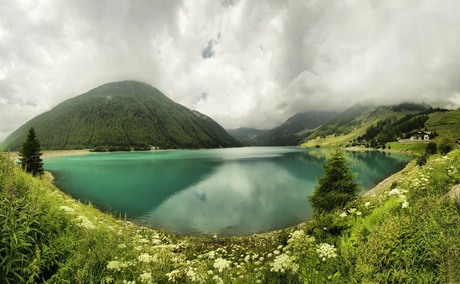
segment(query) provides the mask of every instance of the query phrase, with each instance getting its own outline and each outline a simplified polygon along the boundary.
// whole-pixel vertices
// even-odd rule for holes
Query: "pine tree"
[[[40,142],[36,136],[35,131],[33,127],[31,127],[28,134],[26,141],[23,142],[22,147],[19,153],[21,157],[20,159],[22,168],[28,172],[33,174],[33,176],[41,175],[44,173],[43,164],[41,157],[42,153],[41,152]]]
[[[348,166],[343,151],[338,150],[330,156],[323,166],[325,172],[325,176],[318,178],[318,184],[315,188],[313,195],[309,197],[309,199],[315,212],[320,214],[324,212],[328,212],[333,210],[336,208],[345,206],[349,202],[353,200],[358,196],[360,189],[358,185],[354,180],[354,175]]]

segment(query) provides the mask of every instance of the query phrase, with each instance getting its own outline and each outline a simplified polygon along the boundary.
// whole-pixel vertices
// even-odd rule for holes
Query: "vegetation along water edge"
[[[398,283],[455,283],[460,281],[460,245],[458,233],[460,229],[460,208],[457,191],[460,178],[460,150],[455,150],[444,156],[437,154],[429,156],[425,165],[420,166],[413,160],[406,168],[392,176],[365,195],[339,209],[316,216],[312,221],[278,231],[244,237],[199,237],[175,235],[135,225],[119,216],[104,214],[89,204],[83,204],[64,194],[51,183],[48,174],[38,179],[25,173],[4,154],[0,157],[0,203],[1,236],[0,251],[1,267],[0,276],[7,283],[27,282],[70,283],[327,283],[393,282]]]

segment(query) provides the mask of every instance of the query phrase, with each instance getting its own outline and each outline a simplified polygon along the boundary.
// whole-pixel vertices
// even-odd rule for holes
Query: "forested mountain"
[[[18,150],[23,142],[30,127],[34,127],[43,149],[75,149],[96,148],[119,149],[160,147],[158,148],[209,148],[241,146],[239,142],[228,134],[222,127],[209,117],[196,111],[192,111],[168,98],[156,88],[144,83],[133,81],[123,81],[102,85],[86,93],[63,102],[51,110],[36,117],[26,123],[6,138],[1,148],[5,150]]]
[[[337,115],[337,112],[319,111],[311,111],[296,114],[287,119],[284,123],[277,127],[256,137],[255,141],[255,145],[268,146],[297,146],[317,128]]]
[[[258,136],[268,131],[269,130],[263,130],[252,128],[239,128],[235,129],[227,129],[227,132],[232,136],[239,141],[244,145],[248,146],[252,146],[257,144],[256,142],[257,136]]]
[[[307,146],[313,146],[317,145],[326,146],[331,146],[351,144],[359,140],[373,139],[385,128],[386,134],[381,134],[387,137],[392,136],[394,140],[398,132],[405,131],[409,132],[408,128],[413,128],[418,130],[423,127],[424,123],[427,119],[425,116],[432,112],[429,106],[421,104],[403,103],[398,105],[384,106],[362,105],[358,105],[351,107],[323,125],[310,135],[302,145]]]

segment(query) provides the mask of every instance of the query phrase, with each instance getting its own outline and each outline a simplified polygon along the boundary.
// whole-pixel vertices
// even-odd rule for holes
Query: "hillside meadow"
[[[417,167],[413,161],[403,170],[388,178],[369,193],[341,209],[315,218],[309,222],[278,231],[244,237],[198,237],[174,235],[133,224],[123,217],[103,213],[89,204],[83,204],[64,194],[51,183],[49,174],[39,179],[23,172],[6,154],[0,155],[0,279],[7,283],[254,283],[460,283],[460,207],[459,203],[460,161],[460,150],[456,150],[443,157],[437,155],[431,156],[425,166]],[[456,184],[457,196],[451,190]],[[454,198],[448,197],[449,191]]]

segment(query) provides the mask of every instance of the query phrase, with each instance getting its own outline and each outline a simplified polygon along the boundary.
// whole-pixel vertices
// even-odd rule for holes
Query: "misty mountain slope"
[[[207,148],[240,146],[240,144],[212,119],[198,112],[189,109],[171,100],[154,87],[140,82],[130,81],[107,83],[86,93],[63,102],[52,109],[32,119],[11,134],[2,145],[2,149],[18,150],[26,136],[28,129],[33,126],[41,143],[42,149],[79,149],[101,147],[146,147],[153,146],[163,148]]]
[[[227,129],[227,132],[233,137],[239,141],[244,145],[249,146],[253,146],[257,144],[256,142],[257,136],[258,136],[268,131],[269,130],[261,130],[253,128],[239,128],[235,129]]]
[[[420,113],[427,110],[429,106],[409,103],[404,103],[398,105],[388,106],[356,105],[346,110],[334,118],[323,125],[305,139],[307,140],[301,146],[308,147],[313,147],[317,145],[322,146],[335,146],[348,144],[351,141],[356,140],[365,134],[367,129],[381,121],[389,119],[397,121],[407,115]]]
[[[284,123],[277,127],[256,137],[255,142],[256,145],[265,146],[297,146],[317,128],[337,115],[337,112],[325,111],[311,111],[296,114],[287,119]]]

